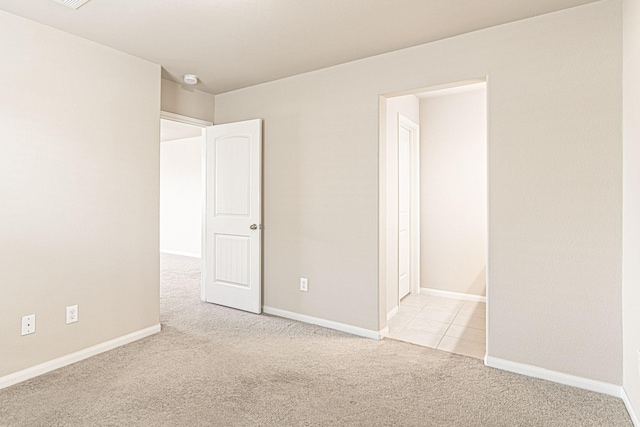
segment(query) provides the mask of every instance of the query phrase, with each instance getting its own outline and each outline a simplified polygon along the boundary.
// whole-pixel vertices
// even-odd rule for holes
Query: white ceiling
[[[282,78],[370,56],[421,44],[489,27],[596,1],[592,0],[237,0],[92,0],[75,11],[52,0],[0,0],[0,10],[4,10],[97,42],[162,65],[164,77],[178,82],[185,73],[199,74],[201,81],[196,88],[215,94]]]

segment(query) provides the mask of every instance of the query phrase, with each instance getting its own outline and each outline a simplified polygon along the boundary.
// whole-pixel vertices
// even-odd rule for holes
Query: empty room
[[[431,0],[228,1],[0,0],[0,426],[196,425],[527,426],[640,426],[640,119],[640,0],[447,1]],[[482,142],[474,148],[448,138],[435,146],[434,127],[447,97],[432,94],[463,84],[482,84]],[[449,326],[424,341],[398,336],[409,323],[445,327],[416,318],[399,327],[399,316],[435,307],[430,298],[460,298]],[[418,108],[401,122],[385,120],[390,100],[411,95]],[[461,135],[471,128],[463,108],[450,120]],[[478,213],[472,220],[444,208],[450,204]],[[467,194],[454,185],[461,175],[476,189]],[[472,152],[479,172],[470,174]]]

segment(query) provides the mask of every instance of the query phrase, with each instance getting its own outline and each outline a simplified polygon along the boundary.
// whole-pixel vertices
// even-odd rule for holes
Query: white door
[[[204,299],[209,302],[261,314],[261,203],[262,119],[239,122],[207,127],[206,158],[206,187],[204,272],[203,278],[204,292]]]
[[[399,150],[398,154],[399,162],[398,166],[399,176],[398,198],[399,204],[399,225],[398,234],[399,246],[398,250],[399,286],[399,299],[401,299],[410,292],[410,186],[410,144],[411,138],[410,131],[403,126],[399,126],[398,131],[398,136]]]
[[[399,300],[411,292],[419,293],[419,184],[419,125],[400,114],[398,118],[398,240],[398,296]]]

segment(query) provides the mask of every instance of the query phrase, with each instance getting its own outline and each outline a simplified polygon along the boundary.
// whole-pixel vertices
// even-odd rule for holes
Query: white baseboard
[[[263,312],[267,314],[312,324],[340,331],[367,338],[379,340],[383,338],[384,329],[380,331],[376,331],[341,323],[314,317],[279,309],[266,306],[263,306]]]
[[[609,395],[620,398],[622,395],[622,388],[621,386],[558,372],[530,365],[509,361],[493,357],[485,356],[485,365],[491,367],[512,372],[523,375],[550,381],[579,388]]]
[[[387,313],[387,321],[388,321],[397,314],[398,314],[399,308],[397,305],[394,308]]]
[[[462,300],[475,301],[482,302],[486,302],[486,297],[472,294],[461,293],[441,290],[430,288],[420,288],[420,293],[423,294],[442,297],[459,299]]]
[[[29,368],[4,376],[0,378],[0,389],[13,385],[66,366],[118,347],[138,340],[157,333],[161,331],[161,324],[152,326],[105,342],[104,342],[82,350],[51,360]]]
[[[635,427],[640,427],[640,420],[634,409],[628,396],[624,388],[622,388],[621,393],[621,397],[623,401],[633,423]]]
[[[160,250],[161,253],[188,257],[197,258],[201,258],[201,254],[199,253],[194,253],[177,251],[165,250]]]

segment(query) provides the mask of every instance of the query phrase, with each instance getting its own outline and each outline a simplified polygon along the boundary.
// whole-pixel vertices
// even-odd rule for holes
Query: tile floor
[[[486,343],[486,305],[482,302],[469,301],[419,294],[410,294],[401,301],[398,313],[388,323],[389,332],[388,337],[399,340],[458,354],[483,359],[485,354]]]

